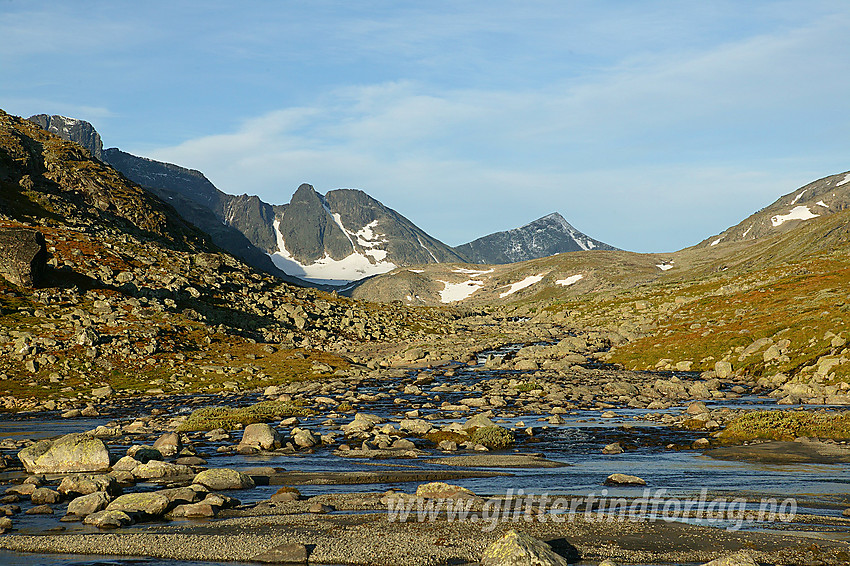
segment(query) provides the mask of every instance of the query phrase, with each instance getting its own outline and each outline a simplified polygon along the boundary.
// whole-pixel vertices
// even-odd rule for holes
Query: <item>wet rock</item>
[[[562,557],[552,551],[549,545],[530,536],[515,530],[509,530],[501,538],[494,542],[485,549],[480,562],[481,566],[567,566],[568,562]]]
[[[202,485],[213,491],[229,490],[248,489],[254,488],[255,484],[251,477],[237,470],[223,468],[218,469],[212,469],[201,472],[195,476],[193,483]]]
[[[103,491],[98,491],[74,498],[68,505],[67,513],[80,517],[85,517],[105,509],[110,501],[109,495]]]
[[[703,566],[758,566],[757,562],[752,557],[747,551],[743,551],[725,556],[711,561],[702,565]]]
[[[99,471],[105,471],[109,469],[110,463],[109,452],[105,444],[100,440],[88,435],[75,433],[64,436],[54,441],[48,440],[40,441],[20,451],[18,455],[29,473],[65,473]]]
[[[646,481],[636,476],[618,473],[608,475],[603,485],[612,486],[643,486],[647,485]]]
[[[46,504],[42,504],[31,508],[24,513],[30,515],[53,514],[54,512],[50,506]]]
[[[133,524],[133,519],[125,512],[118,510],[104,510],[89,515],[83,520],[83,524],[93,526],[104,529],[113,528],[117,528]]]
[[[237,448],[246,447],[255,448],[259,450],[273,450],[281,447],[281,437],[277,430],[266,423],[255,423],[245,427],[242,438]]]
[[[3,534],[13,528],[13,522],[7,517],[2,517],[0,520],[0,534]]]
[[[619,442],[614,442],[616,443],[609,444],[604,447],[602,451],[603,454],[610,455],[620,454],[624,452],[624,450]]]
[[[133,458],[143,464],[156,460],[163,460],[163,454],[158,450],[154,448],[146,446],[137,446],[131,446],[127,451],[127,455]]]

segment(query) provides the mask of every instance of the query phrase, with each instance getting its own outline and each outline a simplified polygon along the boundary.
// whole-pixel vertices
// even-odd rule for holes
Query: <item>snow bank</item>
[[[656,264],[656,268],[657,267],[663,271],[666,271],[674,268],[673,261],[669,262],[665,262],[661,264]]]
[[[469,297],[478,290],[484,286],[483,281],[469,280],[461,283],[452,283],[445,281],[438,281],[444,284],[444,288],[440,293],[442,303],[449,303],[463,300]]]
[[[788,213],[784,215],[778,215],[771,217],[771,222],[773,227],[777,227],[787,221],[794,220],[807,220],[820,216],[811,212],[808,206],[796,206]]]
[[[556,285],[567,286],[573,285],[583,278],[583,274],[577,274],[568,277],[565,279],[555,281]]]
[[[327,256],[308,265],[303,264],[294,259],[288,251],[279,228],[280,222],[276,219],[273,224],[277,239],[278,251],[269,255],[275,265],[287,274],[318,284],[343,285],[371,276],[389,272],[398,267],[391,262],[382,261],[387,253],[382,250],[368,250],[374,261],[365,255],[353,251],[350,255],[340,260],[336,260]]]
[[[543,274],[538,274],[540,275],[529,276],[522,280],[518,282],[511,284],[509,289],[505,292],[500,294],[500,298],[506,297],[518,291],[528,287],[537,283],[542,280],[544,276]]]

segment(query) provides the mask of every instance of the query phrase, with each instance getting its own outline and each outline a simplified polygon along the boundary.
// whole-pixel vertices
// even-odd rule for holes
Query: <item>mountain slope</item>
[[[570,225],[559,213],[555,212],[516,229],[491,234],[454,248],[456,252],[471,263],[488,264],[506,264],[555,255],[561,253],[595,249],[612,250],[616,248],[587,236]]]
[[[756,240],[793,230],[813,219],[837,213],[850,207],[850,171],[822,178],[781,197],[773,203],[719,234],[706,239],[695,247],[711,247],[732,242]]]

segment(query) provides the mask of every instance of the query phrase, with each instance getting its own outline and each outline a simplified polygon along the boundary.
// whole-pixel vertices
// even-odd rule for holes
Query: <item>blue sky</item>
[[[850,170],[850,3],[844,1],[552,1],[384,2],[76,1],[0,0],[0,108],[15,115],[62,114],[92,121],[107,146],[201,170],[224,192],[257,194],[270,203],[285,203],[302,181],[322,192],[339,187],[360,187],[448,244],[457,245],[493,231],[516,227],[555,210],[593,238],[633,251],[669,251],[700,242],[813,179]]]

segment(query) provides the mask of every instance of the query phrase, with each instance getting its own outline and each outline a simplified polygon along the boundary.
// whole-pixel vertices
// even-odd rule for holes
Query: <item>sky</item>
[[[91,121],[107,146],[200,170],[224,193],[255,194],[273,204],[286,203],[300,183],[310,183],[321,193],[337,188],[360,188],[447,244],[458,245],[492,232],[513,228],[555,211],[589,236],[629,251],[668,252],[701,242],[813,179],[850,170],[850,1],[572,1],[250,1],[72,1],[0,0],[0,108],[14,115],[59,114]]]

